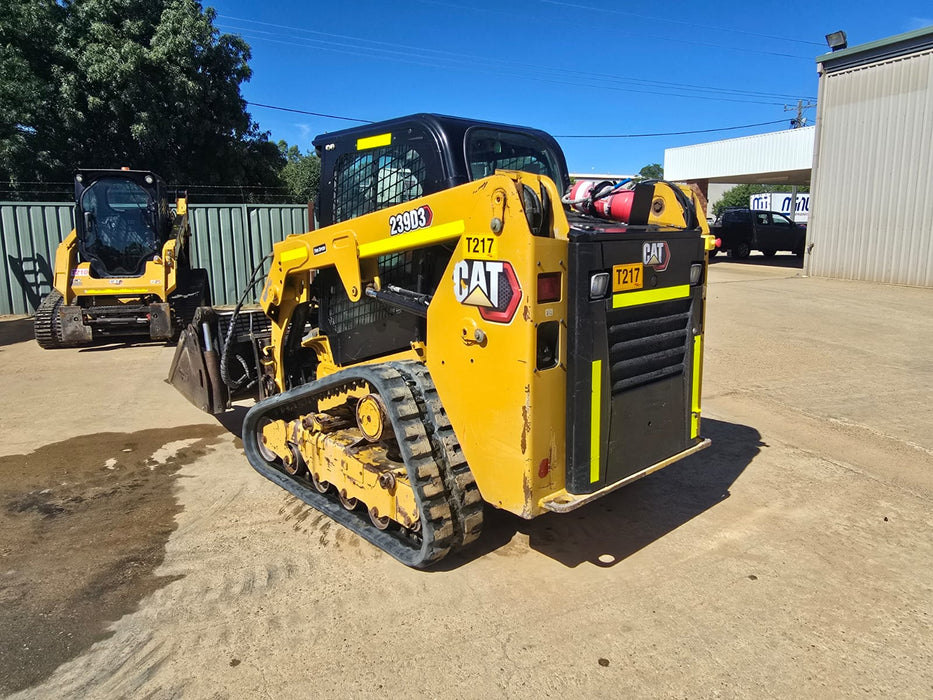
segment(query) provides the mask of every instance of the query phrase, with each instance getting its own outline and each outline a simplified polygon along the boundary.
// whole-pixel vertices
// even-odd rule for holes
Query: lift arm
[[[369,284],[378,292],[380,287],[376,262],[378,256],[412,250],[441,243],[458,241],[466,234],[495,239],[511,217],[518,216],[525,222],[527,204],[523,199],[524,187],[530,188],[540,204],[542,200],[559,201],[559,191],[549,178],[516,171],[499,171],[494,175],[318,230],[290,236],[274,246],[272,264],[259,302],[273,323],[269,361],[274,364],[276,383],[281,391],[285,385],[283,366],[284,339],[290,319],[299,305],[310,302],[310,272],[328,267],[336,268],[349,299],[358,303]],[[546,214],[550,237],[566,238],[569,226],[561,207],[551,206]]]

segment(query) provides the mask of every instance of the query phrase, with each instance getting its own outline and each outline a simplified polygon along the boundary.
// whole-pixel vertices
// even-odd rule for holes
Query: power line
[[[374,123],[370,120],[367,120],[343,116],[327,114],[304,110],[288,108],[265,104],[249,101],[245,101],[248,105],[270,109],[287,112],[297,113],[302,114],[326,118],[348,121],[363,123]]]
[[[554,138],[639,138],[707,133],[736,130],[761,126],[783,123],[787,120],[783,119],[758,123],[709,129],[637,134],[595,135],[566,135],[555,134]],[[333,118],[368,123],[374,123],[373,121],[334,115],[321,115],[317,113],[293,108],[288,108],[270,105],[256,105],[272,109],[318,116],[326,116]]]
[[[656,22],[667,22],[686,25],[692,28],[702,28],[723,31],[733,31],[783,41],[825,46],[821,43],[754,33],[707,25],[697,25],[692,22],[638,14],[610,8],[605,6],[595,7],[569,3],[549,2],[553,5],[560,5],[589,12],[595,17],[600,17],[600,24],[603,24],[602,15],[609,13],[631,16]],[[755,53],[804,60],[812,60],[812,57],[751,48],[746,46],[731,44],[717,44],[686,38],[681,34],[651,35],[639,29],[633,32],[639,38],[710,47],[742,52]],[[462,5],[434,0],[419,0],[423,3],[460,10],[474,11],[517,18],[523,23],[527,23],[530,18],[540,20],[540,16],[527,14],[520,15],[510,12],[477,7],[470,5]],[[593,23],[576,22],[592,31]],[[567,25],[567,21],[562,21],[561,26]]]
[[[781,123],[785,123],[785,119],[737,126],[708,129],[671,132],[666,132],[639,134],[597,135],[554,135],[555,138],[580,138],[593,139],[598,138],[602,139],[619,138],[639,138],[680,135],[707,133],[736,130]]]
[[[475,69],[477,63],[486,63],[504,73],[548,83],[603,90],[607,89],[630,93],[649,94],[712,101],[783,106],[784,102],[738,99],[747,96],[782,97],[782,94],[762,93],[724,88],[719,88],[627,78],[609,75],[597,75],[559,69],[550,69],[544,73],[539,66],[514,62],[499,62],[489,59],[432,50],[425,50],[449,56],[420,56],[411,52],[361,45],[348,45],[301,37],[275,38],[281,34],[219,23],[217,25],[240,32],[253,40],[266,41],[301,48],[312,48],[350,54],[358,57],[369,51],[373,58],[385,58],[387,54],[395,61],[417,65],[438,66],[438,61],[452,62],[461,68],[465,63],[468,69]],[[707,92],[711,90],[733,95],[736,97],[684,94],[684,90]],[[655,90],[625,87],[619,83],[631,83],[660,88]],[[561,80],[548,76],[564,74],[568,79]],[[401,47],[415,51],[421,50],[414,47]],[[288,29],[292,29],[284,25],[274,25]],[[273,36],[256,36],[265,33]],[[669,90],[659,89],[669,86]]]
[[[634,17],[655,21],[680,24],[689,26],[693,28],[730,32],[776,40],[824,47],[824,43],[777,36],[729,27],[698,24],[694,22],[640,14],[604,6],[597,8],[584,5],[556,0],[539,0],[543,3],[557,6],[561,6],[601,13],[609,13]]]
[[[496,66],[521,67],[541,71],[540,65],[517,62],[513,60],[502,61],[486,57],[370,39],[316,30],[290,25],[273,23],[225,15],[217,16],[229,20],[335,39],[345,40],[352,43],[344,43],[299,36],[285,37],[279,32],[270,32],[250,27],[240,27],[219,22],[218,26],[234,31],[268,35],[277,38],[259,37],[255,38],[291,45],[316,48],[331,47],[325,50],[347,53],[339,48],[352,49],[355,55],[361,50],[406,57],[426,59],[434,62],[438,60],[465,61],[472,66],[478,63],[485,63]],[[560,73],[568,75],[584,76],[596,79],[620,81],[678,88],[696,91],[710,90],[741,95],[765,97],[791,97],[796,100],[800,95],[793,95],[689,84],[615,76],[603,73],[595,74],[550,67],[547,74]],[[311,43],[307,44],[296,44],[283,39],[292,39]]]

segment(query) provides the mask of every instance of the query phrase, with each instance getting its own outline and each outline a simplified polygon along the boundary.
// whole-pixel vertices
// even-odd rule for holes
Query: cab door
[[[772,225],[771,214],[765,211],[752,211],[751,214],[753,221],[754,237],[752,243],[752,247],[757,250],[763,250],[773,248],[774,233]]]
[[[792,251],[797,249],[799,235],[798,230],[794,222],[788,217],[783,214],[777,213],[771,213],[772,222],[771,227],[773,244],[768,247],[778,251]]]

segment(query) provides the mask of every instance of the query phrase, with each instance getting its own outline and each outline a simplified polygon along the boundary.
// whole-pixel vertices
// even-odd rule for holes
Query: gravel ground
[[[479,543],[429,573],[409,570],[258,476],[247,464],[236,433],[242,409],[220,421],[197,411],[163,382],[174,349],[156,343],[43,352],[32,339],[30,319],[0,319],[0,417],[0,693],[32,698],[327,696],[566,697],[930,696],[933,692],[933,516],[933,440],[927,404],[933,393],[933,291],[802,277],[793,257],[743,261],[715,260],[710,269],[703,429],[714,447],[566,516],[548,515],[529,522],[491,509]]]

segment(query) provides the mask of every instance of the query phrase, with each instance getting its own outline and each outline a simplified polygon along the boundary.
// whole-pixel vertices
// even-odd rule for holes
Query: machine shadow
[[[713,440],[711,447],[568,514],[547,514],[530,521],[487,506],[483,533],[480,539],[463,552],[446,557],[434,570],[450,570],[505,546],[519,533],[527,536],[530,548],[571,568],[587,563],[602,567],[614,566],[729,497],[730,487],[760,451],[761,434],[753,427],[708,419],[703,419],[703,434]]]
[[[137,347],[154,347],[172,345],[164,340],[155,340],[143,337],[134,338],[130,336],[118,337],[103,338],[99,340],[95,340],[85,345],[79,346],[78,352],[83,353],[107,352],[119,349],[125,349]]]
[[[166,341],[140,337],[125,336],[121,337],[102,338],[86,345],[68,348],[82,353],[108,351],[136,347],[166,346]],[[25,318],[0,319],[0,347],[30,341],[35,341],[34,318],[30,316]]]
[[[530,521],[490,506],[486,506],[483,532],[480,538],[463,551],[453,553],[427,571],[451,571],[506,546],[519,534],[527,536],[530,548],[571,568],[587,563],[602,567],[614,566],[729,497],[730,487],[760,451],[762,437],[756,428],[707,418],[703,420],[703,434],[713,440],[711,447],[568,514],[547,514]],[[242,440],[242,423],[251,405],[234,404],[231,410],[213,417],[229,432]]]
[[[51,289],[54,275],[49,261],[41,255],[17,258],[11,255],[7,255],[8,267],[14,278],[19,284],[21,291],[26,295],[28,303],[33,311],[37,309],[42,299],[42,288]]]
[[[0,319],[0,347],[30,341],[34,341],[34,326],[32,318],[15,318],[13,319]]]
[[[252,406],[252,403],[248,406],[239,404],[233,404],[231,408],[223,413],[213,415],[214,419],[223,427],[242,441],[242,429],[246,414]]]

